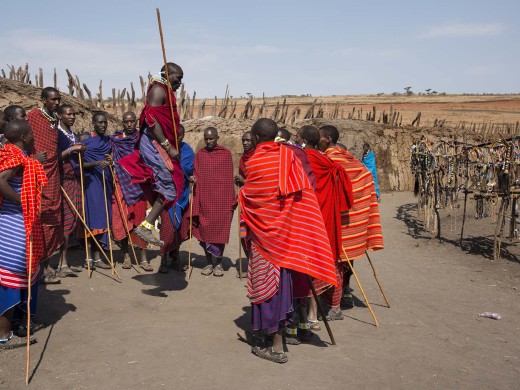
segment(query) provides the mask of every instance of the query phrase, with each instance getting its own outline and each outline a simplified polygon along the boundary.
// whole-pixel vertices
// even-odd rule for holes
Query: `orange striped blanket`
[[[383,238],[377,199],[373,179],[369,170],[359,161],[351,155],[348,151],[336,146],[326,150],[325,154],[333,160],[343,166],[351,180],[354,199],[354,203],[348,211],[342,213],[341,224],[341,233],[343,246],[350,260],[362,257],[367,250],[376,251],[384,248]],[[341,260],[346,261],[344,254],[341,252]]]
[[[337,286],[336,268],[330,244],[316,196],[304,171],[301,163],[290,149],[278,143],[266,142],[258,145],[255,154],[248,162],[246,169],[246,181],[239,194],[239,198],[243,218],[248,228],[249,234],[262,257],[276,266],[304,273],[333,285]]]

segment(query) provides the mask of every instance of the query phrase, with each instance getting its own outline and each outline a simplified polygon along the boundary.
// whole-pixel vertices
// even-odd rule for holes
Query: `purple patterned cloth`
[[[291,271],[280,267],[280,277],[279,288],[275,295],[260,304],[252,304],[252,326],[253,330],[264,331],[268,333],[274,333],[282,329],[292,322],[293,306]]]
[[[140,185],[131,183],[132,179],[128,172],[117,162],[122,158],[134,152],[135,147],[139,140],[139,131],[134,131],[134,133],[123,137],[123,131],[118,131],[110,137],[110,140],[117,178],[126,204],[129,205],[135,205],[144,195]]]
[[[216,244],[201,242],[198,243],[208,252],[214,256],[220,259],[223,255],[225,247],[225,244]]]

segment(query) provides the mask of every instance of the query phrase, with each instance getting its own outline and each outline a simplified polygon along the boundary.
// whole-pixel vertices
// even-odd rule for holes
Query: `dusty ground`
[[[358,260],[356,268],[381,325],[374,328],[368,309],[360,306],[346,312],[345,320],[331,323],[338,345],[331,346],[326,332],[322,329],[311,345],[289,346],[289,363],[280,365],[261,360],[251,354],[248,346],[236,340],[236,331],[249,325],[249,306],[245,289],[232,268],[221,279],[200,276],[200,268],[203,263],[199,246],[195,245],[195,268],[189,283],[178,273],[137,275],[133,270],[119,270],[124,281],[120,283],[97,271],[89,281],[84,271],[80,278],[62,280],[62,284],[40,290],[39,318],[52,324],[37,334],[39,342],[32,347],[31,387],[42,389],[94,389],[223,388],[227,389],[366,388],[458,388],[469,389],[478,388],[517,389],[520,375],[520,309],[519,305],[520,271],[518,246],[507,246],[507,259],[493,264],[486,256],[486,236],[492,229],[489,220],[475,221],[469,210],[466,250],[462,251],[455,244],[456,228],[450,233],[448,212],[443,212],[447,239],[443,244],[433,240],[416,219],[415,200],[410,193],[383,194],[381,207],[386,249],[371,255],[392,307],[385,307],[366,260]],[[25,388],[25,353],[23,349],[0,353],[0,388],[10,389]],[[236,234],[226,251],[228,268],[237,260]],[[483,311],[496,311],[504,316],[500,321],[477,317]],[[81,252],[75,251],[75,259],[80,262]],[[181,248],[187,257],[188,242]],[[354,286],[356,296],[361,298],[358,287]],[[152,263],[157,270],[158,259]]]

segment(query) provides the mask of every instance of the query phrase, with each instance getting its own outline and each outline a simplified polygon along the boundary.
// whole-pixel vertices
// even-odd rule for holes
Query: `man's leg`
[[[120,241],[121,248],[123,252],[124,256],[124,258],[122,266],[123,269],[131,269],[132,264],[131,263],[131,258],[129,252],[129,242],[127,236]]]

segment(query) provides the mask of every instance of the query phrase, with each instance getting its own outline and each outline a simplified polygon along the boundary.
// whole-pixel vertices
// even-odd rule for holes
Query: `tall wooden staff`
[[[192,278],[191,277],[191,264],[192,242],[192,237],[193,215],[193,189],[194,187],[192,182],[190,182],[190,195],[189,199],[190,209],[190,216],[189,237],[189,246],[188,267],[188,279]]]
[[[359,287],[365,301],[374,320],[376,328],[377,326],[378,328],[378,322],[369,302],[367,297],[361,285],[357,275],[351,262],[343,246],[342,245],[342,249],[345,256],[346,260]]]
[[[307,281],[309,285],[317,306],[319,312],[326,327],[328,333],[331,340],[332,345],[336,345],[335,339],[333,335],[332,331],[327,320],[325,310],[324,310],[320,300],[313,285],[312,281],[309,275],[306,275]]]
[[[28,279],[27,305],[27,336],[26,353],[26,385],[30,384],[29,383],[29,376],[30,354],[30,343],[31,339],[30,335],[31,321],[31,309],[30,305],[31,301],[31,290],[32,284],[31,286],[32,276],[32,262],[33,252],[32,254],[33,245],[32,234],[30,235],[29,254]]]
[[[383,296],[388,308],[390,308],[390,305],[388,300],[379,281],[375,268],[369,256],[368,251],[364,251],[366,255],[373,272],[373,274],[381,292]]]
[[[104,196],[106,215],[107,231],[109,248],[110,258],[110,263],[112,270],[112,275],[114,275],[115,271],[114,263],[113,258],[112,242],[111,235],[110,224],[108,212],[109,208],[108,207],[107,195],[106,190],[105,171],[106,170],[102,169],[102,174],[103,186]]]
[[[63,187],[60,186],[63,193],[66,199],[84,226],[84,227],[87,233],[91,236],[93,241],[96,245],[107,261],[110,264],[110,260],[105,253],[102,247],[92,232],[89,228],[85,220],[79,212],[75,206],[71,199],[66,192]],[[121,278],[115,269],[114,267],[114,271],[116,275],[120,280]]]
[[[169,77],[169,73],[167,63],[167,59],[165,49],[163,34],[161,21],[160,12],[159,8],[156,8],[160,37],[164,64],[166,79],[169,85],[170,80]],[[167,94],[170,110],[172,121],[175,139],[176,146],[176,150],[179,151],[177,132],[174,113],[173,104],[170,94],[169,89]]]
[[[241,233],[240,214],[240,203],[239,201],[237,206],[238,224],[238,236],[239,256],[238,260],[239,264],[239,277],[241,281],[242,279],[242,252]]]
[[[123,223],[124,228],[128,238],[128,242],[132,249],[136,265],[136,271],[140,274],[139,268],[139,264],[131,236],[126,219],[124,217],[123,208],[121,202],[122,194],[118,193],[119,186],[118,188],[116,181],[116,175],[112,165],[110,165],[110,170],[112,175],[116,201],[119,209],[119,213]],[[121,198],[118,196],[121,195]]]
[[[82,154],[78,153],[80,172],[81,199],[82,207],[82,213],[83,221],[87,222],[86,221],[85,210],[84,183],[83,172],[83,163]],[[85,231],[84,237],[85,239],[85,250],[87,266],[89,278],[91,278],[91,272],[89,255],[88,248],[88,239],[86,229]],[[85,224],[84,222],[85,228],[86,226],[86,222]]]

